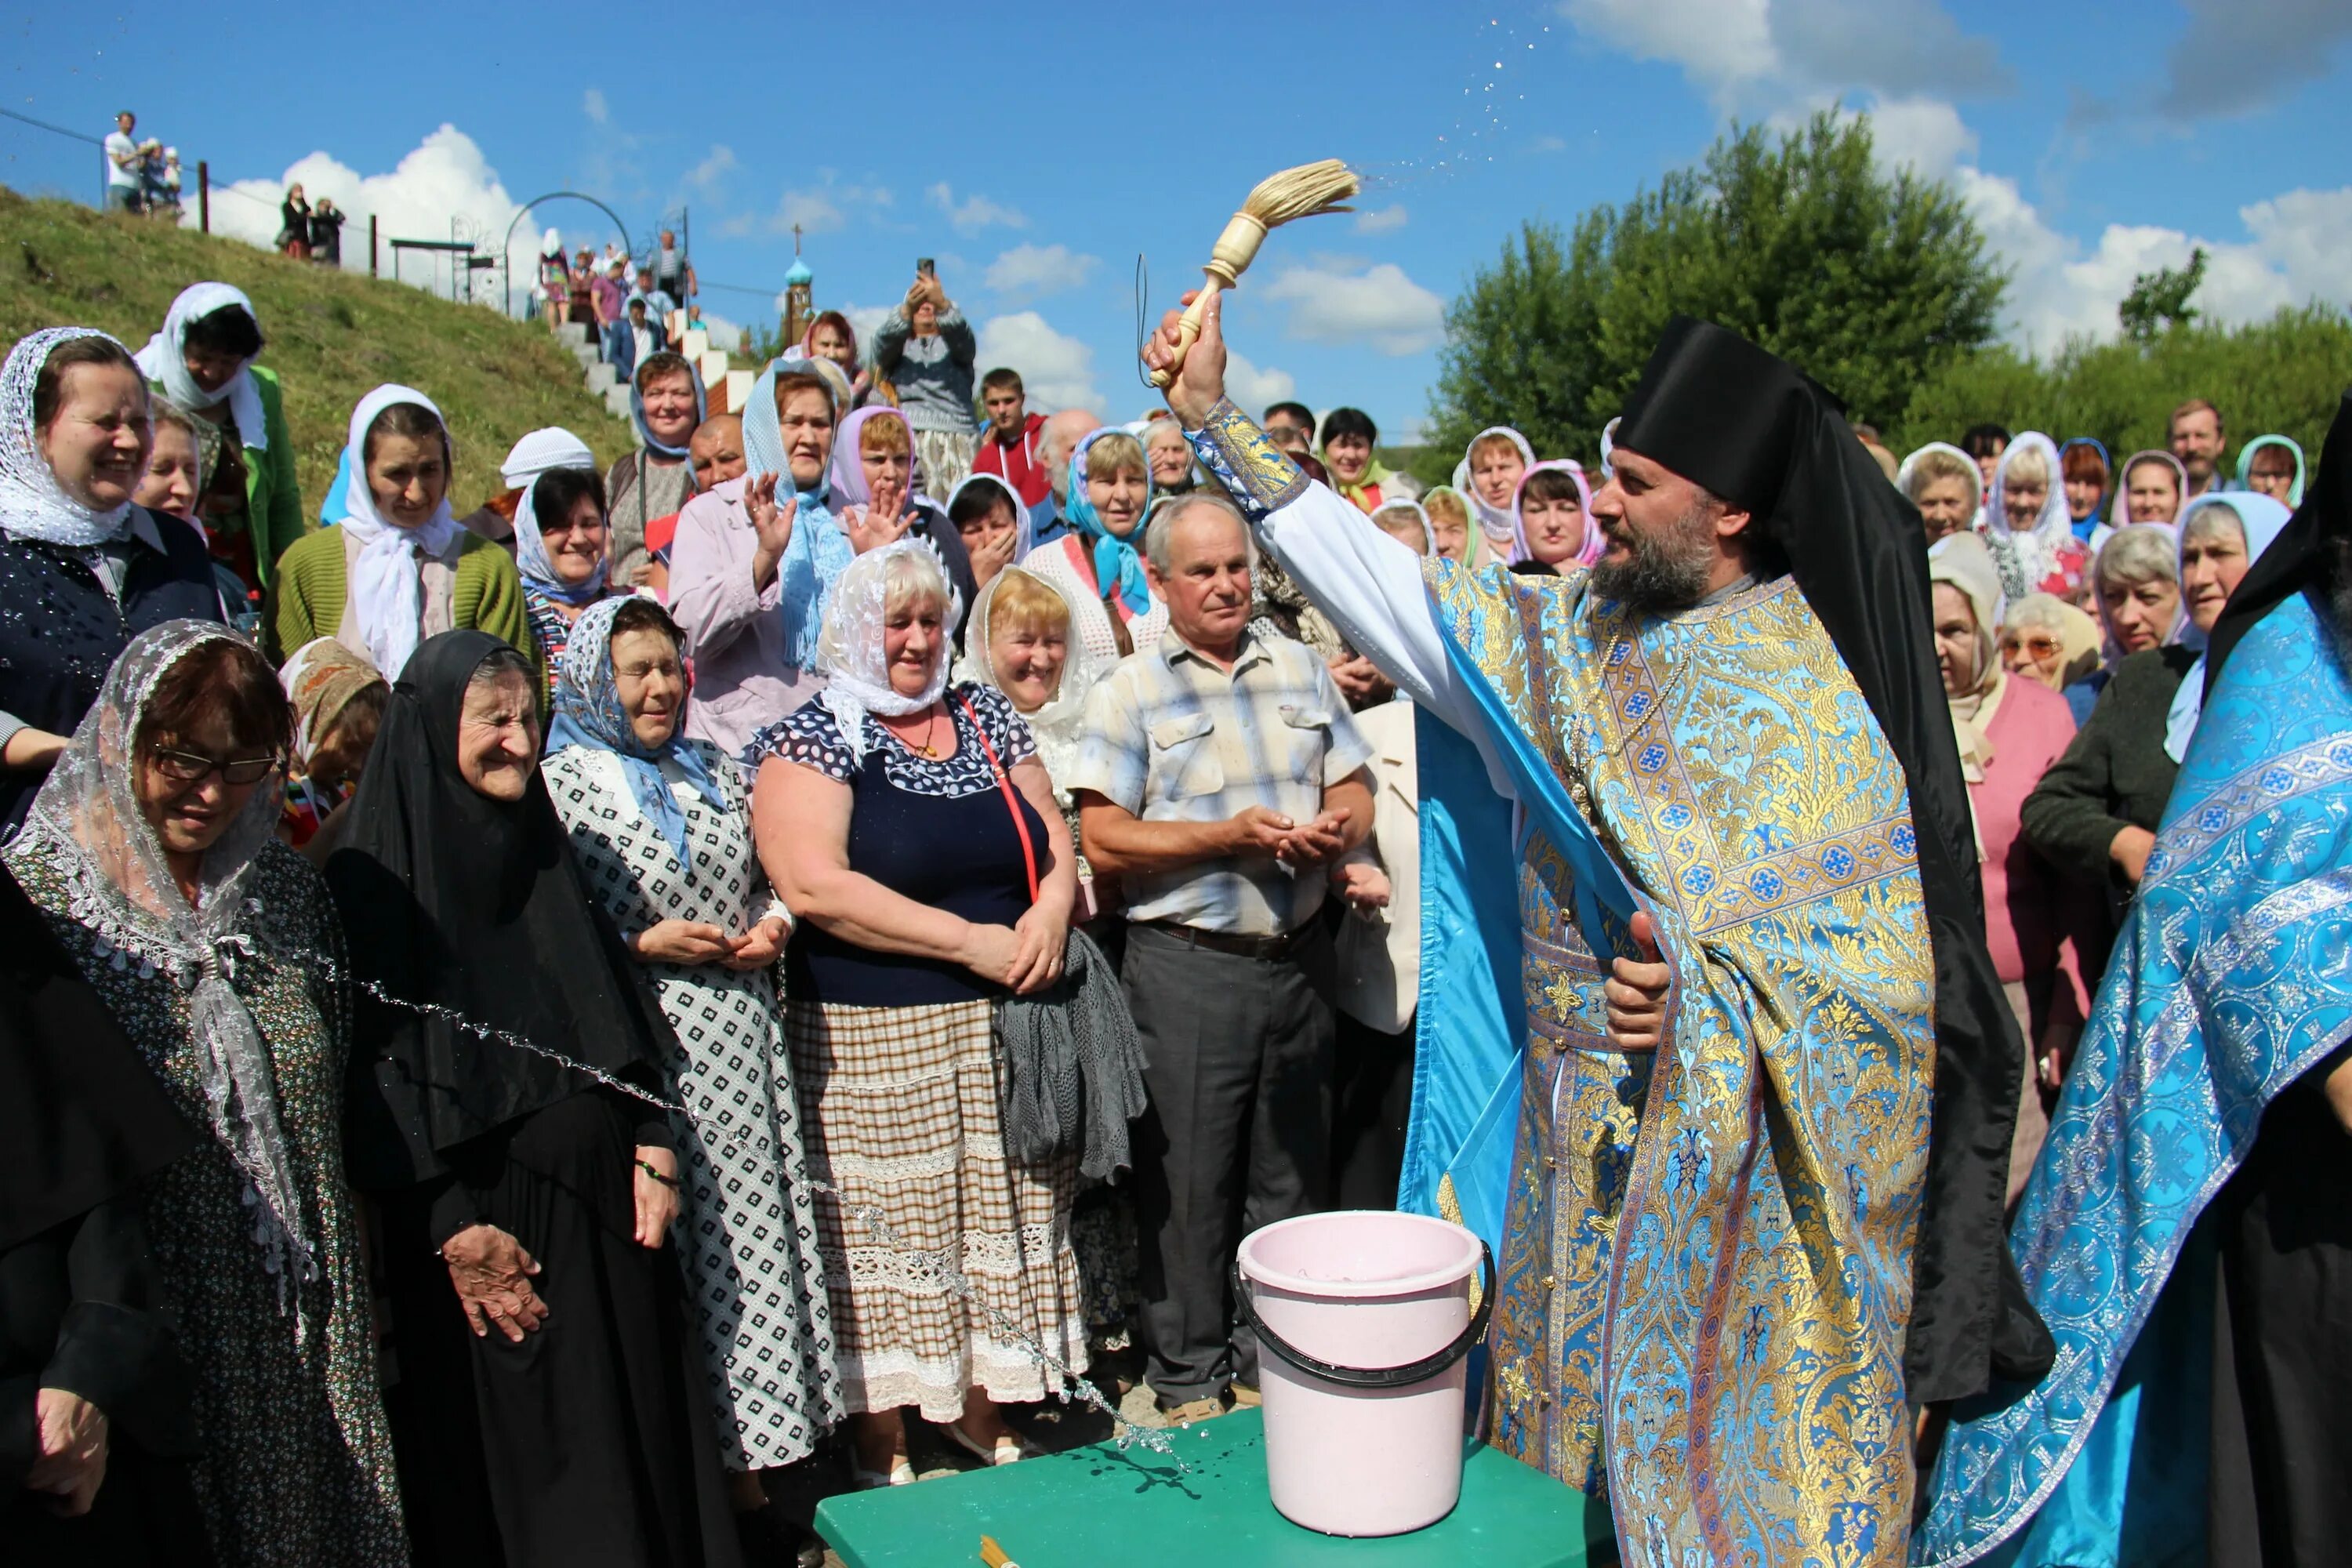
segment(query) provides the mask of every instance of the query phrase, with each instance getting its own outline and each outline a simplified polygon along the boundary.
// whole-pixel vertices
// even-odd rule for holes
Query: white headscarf
[[[1475,520],[1498,556],[1507,557],[1516,531],[1515,505],[1509,503],[1500,508],[1490,507],[1477,491],[1472,474],[1470,453],[1489,436],[1506,437],[1522,456],[1524,468],[1532,468],[1538,461],[1528,440],[1513,428],[1491,426],[1473,437],[1453,475],[1453,487],[1463,494],[1472,507]]]
[[[152,382],[160,383],[173,401],[193,411],[228,401],[240,444],[248,449],[267,449],[266,423],[257,385],[251,374],[252,357],[246,360],[219,389],[206,393],[186,369],[184,342],[190,325],[224,309],[236,307],[258,322],[247,296],[231,285],[207,281],[184,289],[171,305],[162,328],[135,356],[140,370]]]
[[[407,387],[388,384],[373,390],[356,406],[348,426],[345,462],[352,479],[344,489],[345,515],[341,523],[362,546],[347,591],[372,662],[388,681],[396,681],[420,641],[423,610],[420,553],[437,559],[449,555],[464,531],[448,505],[446,489],[437,511],[424,524],[405,531],[383,520],[375,508],[366,476],[365,440],[370,427],[385,410],[401,403],[419,405],[442,423],[445,449],[455,463],[441,411],[425,395]]]
[[[2004,551],[2011,552],[2018,569],[2015,580],[2003,574],[2010,588],[2020,595],[2037,589],[2055,568],[2059,551],[2074,542],[2071,518],[2065,503],[2062,460],[2055,443],[2044,433],[2026,430],[2008,444],[2000,458],[1983,506],[1988,533],[1998,563]],[[2028,451],[2039,451],[2047,466],[2050,479],[2042,509],[2027,531],[2014,531],[2007,516],[2004,495],[2009,475],[2017,459]]]
[[[502,463],[502,478],[509,488],[521,489],[514,521],[518,564],[522,580],[546,595],[576,604],[591,602],[605,588],[602,574],[577,587],[563,582],[555,572],[536,517],[534,491],[538,479],[556,468],[595,469],[593,450],[574,434],[559,427],[546,427],[530,433],[518,441]]]
[[[1071,777],[1084,737],[1087,703],[1092,689],[1110,667],[1088,651],[1078,634],[1076,611],[1065,589],[1051,578],[1013,565],[1001,570],[979,593],[966,629],[965,648],[953,668],[956,680],[1003,690],[991,655],[992,617],[997,592],[1015,575],[1049,588],[1063,604],[1069,622],[1066,659],[1055,693],[1034,711],[1022,715],[1034,732],[1049,779]],[[1066,789],[1057,783],[1055,795],[1066,807]]]
[[[816,668],[827,677],[827,686],[818,699],[834,715],[844,741],[855,751],[863,751],[866,715],[903,716],[918,713],[938,700],[948,685],[950,663],[945,621],[928,683],[921,694],[910,697],[895,690],[885,649],[887,589],[892,562],[905,559],[916,563],[911,569],[935,593],[944,618],[953,593],[935,554],[919,540],[902,539],[856,557],[836,579],[826,605],[816,652]]]
[[[51,353],[62,343],[82,338],[111,338],[90,328],[45,328],[18,340],[0,371],[0,532],[47,543],[87,548],[121,537],[128,527],[132,506],[128,502],[104,512],[85,505],[66,492],[40,451],[34,419],[34,395],[39,373]]]
[[[201,861],[199,900],[193,908],[182,892],[136,797],[134,755],[143,714],[160,679],[185,657],[209,642],[244,640],[216,624],[176,619],[142,632],[130,642],[37,797],[9,859],[37,843],[68,868],[74,920],[95,935],[97,960],[172,978],[190,998],[190,1037],[213,1133],[253,1189],[253,1232],[272,1274],[285,1276],[316,1277],[310,1241],[303,1233],[298,1183],[278,1118],[278,1094],[271,1061],[249,1011],[229,978],[238,963],[259,959],[245,931],[247,873],[274,835],[283,798],[278,781],[267,777]]]
[[[2234,513],[2242,531],[2249,571],[2284,530],[2293,514],[2279,501],[2257,491],[2216,493],[2188,502],[2180,512],[2179,542],[2184,549],[2193,515],[2209,508],[2221,507]],[[2208,669],[2202,651],[2178,688],[2168,710],[2165,751],[2176,763],[2182,762],[2200,719]],[[2184,619],[2187,615],[2187,590],[2184,583],[2181,592]]]

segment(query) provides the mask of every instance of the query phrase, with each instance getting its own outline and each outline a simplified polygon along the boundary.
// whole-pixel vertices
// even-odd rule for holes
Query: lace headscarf
[[[134,357],[141,371],[151,383],[159,383],[171,399],[191,411],[210,407],[226,399],[241,446],[257,450],[268,448],[267,430],[258,391],[250,369],[257,354],[240,363],[233,374],[218,388],[207,393],[195,380],[184,363],[184,340],[189,326],[225,309],[237,308],[257,321],[249,299],[241,290],[221,282],[202,282],[182,290],[169,309],[162,328]]]
[[[576,605],[593,603],[607,591],[606,568],[609,564],[609,540],[597,571],[581,584],[567,584],[556,573],[534,510],[537,479],[556,468],[572,468],[593,471],[596,463],[593,452],[579,437],[559,427],[547,427],[524,436],[509,453],[501,472],[506,484],[520,490],[513,523],[519,571],[523,582],[544,597]]]
[[[1013,565],[999,572],[979,593],[966,629],[965,647],[953,669],[956,680],[1004,690],[994,668],[991,645],[995,598],[1010,579],[1017,577],[1049,589],[1064,605],[1067,628],[1066,660],[1054,693],[1037,710],[1022,714],[1034,734],[1040,757],[1051,780],[1071,777],[1085,734],[1087,698],[1109,667],[1087,650],[1077,632],[1077,611],[1061,584],[1047,577]],[[1056,784],[1057,799],[1066,795],[1066,789]]]
[[[1087,456],[1095,442],[1110,434],[1128,434],[1118,426],[1105,426],[1088,433],[1078,440],[1069,460],[1067,519],[1079,536],[1090,543],[1097,584],[1106,599],[1118,604],[1128,618],[1149,614],[1153,604],[1141,556],[1132,542],[1111,535],[1087,495]],[[1148,520],[1153,494],[1147,458],[1144,468],[1147,494],[1141,515]],[[1133,538],[1140,540],[1149,524],[1138,526]]]
[[[191,1041],[214,1134],[251,1185],[255,1238],[283,1290],[286,1276],[317,1277],[311,1240],[302,1233],[297,1181],[278,1113],[278,1091],[268,1055],[250,1012],[231,982],[238,965],[258,957],[242,926],[249,912],[245,889],[255,860],[275,834],[283,794],[265,778],[201,862],[199,901],[192,908],[176,882],[134,791],[141,726],[158,681],[184,658],[212,641],[243,642],[219,625],[176,619],[144,631],[131,641],[32,805],[26,826],[6,853],[12,861],[37,844],[68,868],[72,919],[95,935],[95,962],[167,976],[189,994]]]
[[[727,811],[728,802],[701,749],[684,742],[682,721],[662,747],[648,747],[639,742],[619,698],[610,652],[613,621],[632,597],[618,595],[589,606],[575,621],[560,666],[546,749],[550,756],[572,745],[608,752],[617,758],[640,811],[672,847],[681,871],[690,878],[694,870],[685,816],[659,765],[665,759],[674,763],[698,795],[715,810]]]
[[[373,424],[384,411],[399,404],[414,404],[430,412],[442,426],[444,451],[454,469],[454,452],[441,412],[425,395],[407,387],[386,384],[360,401],[350,420],[343,459],[350,477],[343,492],[342,527],[362,545],[346,591],[370,658],[388,681],[396,681],[422,638],[423,595],[419,552],[436,558],[446,556],[464,532],[452,511],[446,492],[435,515],[413,530],[389,523],[377,512],[366,477],[365,438]]]
[[[747,480],[770,473],[779,477],[779,507],[787,489],[793,489],[797,510],[790,540],[778,563],[779,613],[785,631],[785,665],[796,671],[816,668],[824,618],[835,583],[856,557],[856,549],[835,518],[829,482],[821,476],[814,489],[796,491],[782,438],[775,397],[775,383],[780,370],[800,372],[801,365],[782,360],[771,363],[754,384],[741,416]],[[838,420],[839,405],[829,390],[827,395]]]
[[[943,626],[925,689],[913,697],[898,692],[892,683],[885,645],[888,595],[892,575],[910,576],[915,591],[935,594],[944,616],[952,592],[935,555],[919,541],[903,539],[856,557],[837,581],[825,612],[817,651],[816,669],[827,677],[827,685],[817,700],[833,713],[844,741],[855,751],[864,751],[864,721],[868,713],[896,717],[918,713],[940,699],[950,678],[949,642]]]
[[[1999,459],[1983,510],[1988,541],[2006,587],[2019,597],[2040,587],[2060,569],[2059,552],[2075,542],[2072,521],[2065,504],[2062,458],[2055,442],[2040,431],[2025,431],[2010,442]],[[2042,506],[2027,530],[2014,530],[2007,515],[2005,494],[2012,467],[2027,452],[2039,452],[2050,474]]]
[[[1474,521],[1486,535],[1495,555],[1515,561],[1525,557],[1509,554],[1516,531],[1516,490],[1513,504],[1503,508],[1489,507],[1479,495],[1473,478],[1469,453],[1488,437],[1500,436],[1507,438],[1522,456],[1523,470],[1532,469],[1538,462],[1530,444],[1520,433],[1507,426],[1489,426],[1473,437],[1452,475],[1452,486],[1468,500]]]
[[[128,526],[132,506],[128,502],[102,512],[81,502],[65,491],[39,448],[34,419],[34,396],[39,373],[55,348],[79,338],[111,338],[90,328],[47,328],[26,335],[15,344],[0,370],[0,532],[52,544],[88,548],[121,537]]]

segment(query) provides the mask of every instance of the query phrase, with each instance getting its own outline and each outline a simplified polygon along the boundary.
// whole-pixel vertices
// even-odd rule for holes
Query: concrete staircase
[[[705,385],[708,413],[740,412],[757,378],[752,371],[730,369],[726,353],[711,348],[707,332],[699,329],[684,332],[682,353],[696,367]],[[587,392],[601,398],[614,416],[625,420],[631,413],[631,389],[589,342],[586,323],[567,322],[555,329],[559,342],[572,353],[582,367]]]

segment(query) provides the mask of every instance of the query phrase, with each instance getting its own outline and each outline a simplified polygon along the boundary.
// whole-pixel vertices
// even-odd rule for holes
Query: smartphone
[[[933,258],[924,257],[918,259],[916,269],[919,275],[926,277],[935,277],[935,261]]]

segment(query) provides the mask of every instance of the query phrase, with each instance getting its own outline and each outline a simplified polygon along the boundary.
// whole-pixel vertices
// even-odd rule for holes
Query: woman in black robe
[[[196,1137],[13,878],[0,869],[0,1147],[11,1152],[0,1189],[0,1562],[95,1568],[210,1562],[185,1460],[196,1444],[189,1381],[159,1294],[138,1196],[142,1182],[194,1148]]]
[[[348,1112],[348,1152],[354,1184],[378,1196],[398,1380],[388,1401],[418,1561],[442,1564],[732,1565],[740,1560],[700,1370],[686,1332],[679,1273],[660,1250],[677,1210],[675,1151],[658,1095],[674,1040],[578,872],[539,772],[538,688],[522,656],[486,633],[455,630],[424,642],[396,684],[341,842],[326,865],[362,994]]]

